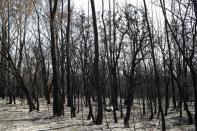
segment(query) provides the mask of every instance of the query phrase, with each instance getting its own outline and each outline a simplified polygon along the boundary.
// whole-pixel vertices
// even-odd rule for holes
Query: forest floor
[[[161,129],[161,121],[156,118],[157,114],[153,120],[149,121],[148,119],[148,115],[144,116],[140,115],[143,109],[140,109],[136,100],[134,102],[134,107],[132,107],[132,112],[130,120],[130,128],[125,128],[123,122],[123,118],[119,118],[121,112],[117,112],[118,119],[118,123],[114,123],[113,116],[112,112],[105,112],[103,121],[103,125],[95,125],[91,120],[87,120],[88,108],[83,108],[83,114],[80,107],[80,113],[76,113],[76,118],[70,118],[70,108],[65,106],[65,115],[62,117],[53,117],[52,104],[47,106],[46,101],[40,98],[40,111],[35,111],[28,113],[28,105],[25,104],[18,99],[16,101],[16,105],[6,105],[6,100],[0,99],[0,131],[47,131],[51,130],[64,131],[135,131],[133,130],[142,131],[156,131]],[[184,110],[183,113],[183,117],[181,120],[179,117],[179,112],[175,111],[176,110],[169,109],[168,115],[166,118],[166,126],[167,130],[176,131],[194,131],[194,125],[187,125],[187,117]],[[190,105],[190,110],[194,116],[194,107]],[[125,114],[125,108],[124,111]]]

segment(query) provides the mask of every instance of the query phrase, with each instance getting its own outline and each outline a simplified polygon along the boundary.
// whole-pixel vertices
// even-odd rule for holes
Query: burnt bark
[[[95,87],[97,92],[98,106],[98,111],[95,123],[99,125],[102,124],[103,117],[103,113],[102,98],[101,92],[102,92],[99,80],[99,53],[98,38],[97,22],[96,18],[96,14],[95,9],[94,0],[89,1],[91,2],[92,16],[93,21],[94,35],[94,46],[95,50],[94,54],[95,52],[94,61],[94,75]]]

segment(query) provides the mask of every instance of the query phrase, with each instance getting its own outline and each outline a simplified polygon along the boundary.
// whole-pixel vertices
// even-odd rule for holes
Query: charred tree
[[[102,100],[102,96],[101,92],[102,92],[100,85],[99,78],[99,52],[98,37],[97,22],[96,17],[96,13],[95,9],[94,0],[89,1],[91,2],[92,16],[93,21],[94,35],[94,47],[95,49],[94,54],[95,52],[94,61],[94,75],[95,87],[97,92],[98,106],[98,111],[95,123],[99,125],[102,124],[103,116],[103,111]]]

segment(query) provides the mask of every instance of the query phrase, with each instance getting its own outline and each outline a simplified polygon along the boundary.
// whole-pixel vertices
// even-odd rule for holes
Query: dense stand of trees
[[[139,101],[141,111],[142,107],[142,117],[147,117],[151,120],[155,117],[161,118],[162,124],[162,131],[166,130],[165,118],[168,114],[170,108],[177,109],[176,112],[180,112],[180,119],[186,110],[189,125],[194,123],[197,129],[197,58],[197,2],[194,0],[174,0],[167,2],[164,0],[159,0],[154,4],[159,8],[163,15],[155,21],[151,16],[146,0],[143,0],[141,8],[130,4],[118,5],[116,0],[110,1],[101,0],[102,4],[102,9],[100,13],[96,12],[94,0],[89,0],[87,11],[76,11],[70,0],[51,0],[47,1],[37,0],[2,0],[0,4],[0,95],[3,99],[8,98],[7,104],[14,104],[17,98],[26,99],[29,106],[29,111],[39,110],[39,98],[45,98],[48,104],[53,103],[53,116],[64,116],[64,109],[69,107],[71,112],[71,117],[75,117],[77,112],[83,111],[84,106],[89,108],[89,114],[87,117],[97,124],[102,124],[104,111],[110,111],[107,107],[112,106],[112,114],[115,123],[118,123],[117,111],[119,110],[121,115],[120,119],[124,118],[125,127],[130,127],[129,122],[131,115],[131,110],[135,100]],[[194,101],[195,106],[195,116],[192,116],[191,109],[188,104],[189,101]],[[92,105],[96,101],[96,111]],[[122,111],[126,108],[126,112]]]

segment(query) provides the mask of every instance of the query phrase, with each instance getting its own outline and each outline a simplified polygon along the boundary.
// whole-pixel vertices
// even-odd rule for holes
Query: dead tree
[[[59,116],[63,115],[63,103],[61,97],[61,92],[60,88],[58,84],[58,73],[57,68],[56,51],[55,34],[54,30],[55,26],[55,16],[57,8],[58,0],[55,0],[53,3],[52,0],[49,0],[50,16],[50,26],[51,42],[50,40],[51,46],[51,53],[52,61],[53,77],[53,81],[52,79],[53,87],[53,115],[55,116]]]
[[[97,93],[98,105],[97,109],[98,107],[98,111],[97,115],[95,123],[99,125],[102,124],[103,117],[103,113],[102,98],[101,92],[102,92],[100,85],[99,78],[99,52],[98,37],[97,24],[96,15],[94,3],[94,0],[91,0],[92,17],[93,21],[94,35],[94,45],[95,50],[94,54],[95,52],[94,61],[94,78],[95,86]]]
[[[159,79],[158,68],[156,62],[155,55],[154,51],[155,52],[153,40],[151,29],[149,23],[148,17],[148,13],[147,9],[146,2],[147,1],[143,0],[144,4],[145,12],[145,19],[147,23],[148,33],[149,31],[149,36],[151,47],[151,54],[153,62],[154,69],[155,81],[156,86],[157,90],[159,109],[160,114],[161,112],[162,126],[162,131],[165,131],[166,129],[165,122],[165,118],[164,113],[162,107],[161,92],[160,94]]]
[[[175,33],[173,29],[171,24],[170,24],[166,14],[165,3],[165,1],[160,0],[160,2],[164,18],[169,29],[171,33],[173,39],[179,51],[183,58],[183,60],[185,63],[189,68],[191,73],[193,82],[194,92],[195,102],[197,99],[196,90],[197,85],[196,84],[197,74],[193,64],[194,64],[193,61],[195,53],[195,47],[194,49],[195,42],[194,42],[196,38],[197,33],[196,32],[196,25],[194,28],[193,33],[194,33],[192,37],[192,43],[190,53],[186,53],[184,48],[183,50],[184,45],[185,46],[184,43],[185,43],[184,38],[180,41],[179,42],[178,37]],[[184,105],[185,108],[188,116],[188,123],[191,124],[193,123],[193,121],[191,113],[187,108],[187,105],[185,95],[183,92],[184,91],[180,88],[179,88],[180,94],[181,99],[183,99]],[[184,26],[184,19],[180,18],[179,19],[181,20],[182,26],[181,24],[182,29],[182,33],[181,37],[185,36],[184,34],[185,30]],[[184,18],[186,18],[188,11],[188,7],[190,6],[184,6],[186,7],[186,11],[184,15]],[[195,119],[197,119],[197,106],[195,103]],[[181,87],[179,83],[178,78],[177,80],[174,74],[173,76],[177,83],[178,87],[180,87]],[[196,120],[195,122],[196,126],[197,126]],[[183,46],[181,46],[181,42],[183,45]],[[179,5],[180,7],[180,2]]]
[[[130,59],[129,60],[130,65],[128,65],[128,71],[124,70],[123,73],[124,75],[127,79],[128,83],[128,87],[126,90],[126,96],[125,100],[126,108],[126,114],[124,119],[124,123],[125,127],[129,127],[129,121],[130,117],[131,107],[133,104],[134,96],[136,89],[136,68],[139,63],[143,60],[145,55],[140,54],[142,49],[143,50],[147,47],[148,43],[144,42],[146,35],[146,33],[144,29],[143,31],[144,26],[141,22],[143,21],[137,19],[137,16],[141,13],[140,11],[134,7],[130,6],[127,6],[125,11],[124,12],[126,23],[126,32],[125,32],[129,39],[130,50],[131,54],[129,56]],[[140,12],[138,13],[137,13],[138,11]],[[122,39],[125,37],[121,38]]]
[[[44,94],[46,101],[47,99],[47,104],[50,104],[50,94],[49,87],[47,85],[48,78],[47,77],[47,71],[45,62],[45,58],[44,56],[42,44],[41,37],[41,33],[42,33],[40,29],[40,16],[36,6],[36,3],[32,3],[34,4],[35,12],[36,10],[37,20],[37,27],[38,39],[38,43],[40,58],[41,63],[40,66],[41,64],[42,73],[42,77],[44,89]]]

